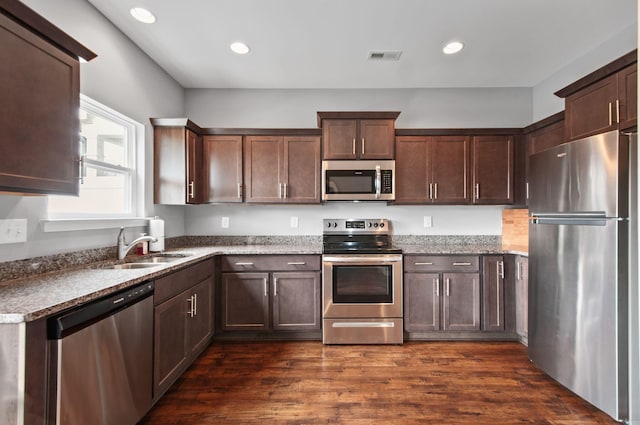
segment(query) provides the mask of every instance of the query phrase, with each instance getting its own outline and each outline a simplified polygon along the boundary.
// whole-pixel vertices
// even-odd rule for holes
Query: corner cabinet
[[[592,135],[617,129],[622,130],[637,126],[637,51],[635,50],[628,54],[610,63],[555,93],[557,96],[565,98],[565,134],[568,141],[575,140]]]
[[[153,397],[156,401],[175,381],[208,345],[214,332],[214,305],[213,301],[214,287],[214,263],[211,258],[155,280],[154,307],[154,369]]]
[[[97,56],[19,1],[2,2],[0,9],[0,90],[2,94],[3,112],[0,116],[0,156],[3,160],[0,166],[0,192],[77,195],[79,191],[80,150],[79,139],[79,56],[88,61]]]
[[[202,180],[202,139],[196,126],[187,119],[150,119],[154,127],[154,204],[180,205],[201,203],[203,189]]]
[[[321,200],[320,191],[321,166],[320,155],[320,138],[316,136],[246,136],[244,140],[244,179],[246,186],[245,201],[251,203],[280,203],[319,204]]]
[[[472,204],[512,204],[514,200],[514,136],[473,136],[471,148],[472,156],[472,187],[473,193]]]
[[[483,294],[483,310],[482,331],[489,331],[505,332],[505,322],[506,318],[505,309],[505,265],[503,256],[483,256],[483,278],[482,282]]]
[[[241,203],[243,199],[243,183],[242,136],[203,136],[203,180],[204,188],[203,203]]]
[[[468,182],[470,137],[466,136],[397,136],[396,141],[396,204],[468,204],[470,200]]]
[[[323,150],[323,160],[345,159],[349,160],[362,159],[394,159],[395,120],[400,112],[318,112],[318,125],[322,128]]]
[[[320,270],[320,255],[230,255],[221,257],[221,292],[220,301],[221,320],[220,327],[222,331],[256,331],[261,332],[284,331],[319,331],[321,327],[320,296],[321,291]]]

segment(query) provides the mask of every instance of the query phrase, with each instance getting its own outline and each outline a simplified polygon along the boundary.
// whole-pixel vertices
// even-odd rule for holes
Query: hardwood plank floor
[[[403,345],[349,346],[326,346],[318,342],[215,342],[203,354],[157,404],[141,423],[147,425],[244,424],[480,424],[525,424],[568,425],[611,424],[617,423],[546,376],[527,360],[526,347],[515,342],[408,342]]]

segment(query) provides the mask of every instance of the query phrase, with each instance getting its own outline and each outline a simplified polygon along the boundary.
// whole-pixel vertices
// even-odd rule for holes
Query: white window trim
[[[130,146],[128,154],[132,156],[132,161],[135,165],[135,172],[132,176],[133,182],[131,186],[131,214],[110,214],[66,213],[50,214],[48,218],[39,220],[43,232],[52,232],[86,230],[105,229],[124,227],[135,227],[146,226],[150,217],[144,217],[145,203],[144,199],[145,163],[145,129],[144,125],[80,93],[81,107],[109,117],[119,122],[124,122],[135,134],[136,146]]]

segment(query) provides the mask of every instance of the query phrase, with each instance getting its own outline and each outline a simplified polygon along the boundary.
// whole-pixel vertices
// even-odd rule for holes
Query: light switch
[[[224,228],[229,228],[229,217],[222,217],[221,220],[221,227]]]
[[[0,221],[0,244],[23,243],[27,241],[27,219],[5,219]]]
[[[428,228],[432,227],[432,216],[424,216],[423,219],[423,223],[424,227]]]

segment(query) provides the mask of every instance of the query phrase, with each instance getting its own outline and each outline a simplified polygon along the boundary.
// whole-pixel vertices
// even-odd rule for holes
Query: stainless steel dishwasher
[[[147,282],[48,319],[48,334],[50,346],[50,380],[49,421],[58,425],[82,424],[103,425],[134,425],[151,409],[152,398],[153,322],[153,300],[154,282]]]

